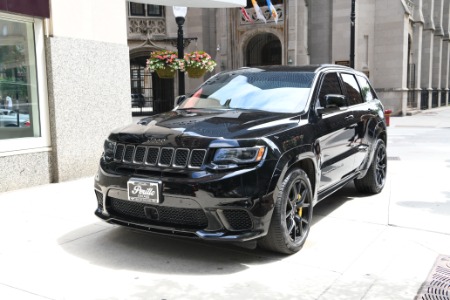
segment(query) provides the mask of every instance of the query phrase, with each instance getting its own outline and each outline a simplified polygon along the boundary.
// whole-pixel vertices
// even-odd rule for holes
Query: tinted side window
[[[376,97],[369,83],[364,77],[360,76],[356,76],[357,79],[360,87],[361,89],[362,96],[364,101],[370,101],[375,99]]]
[[[347,101],[349,106],[359,104],[363,102],[358,84],[354,76],[350,74],[341,74],[346,88],[348,97]]]
[[[342,91],[340,86],[339,79],[336,73],[330,73],[326,74],[322,82],[322,84],[320,88],[319,97],[320,106],[324,107],[326,106],[325,97],[326,95],[331,94],[337,94],[342,95]],[[319,105],[319,103],[316,104]]]

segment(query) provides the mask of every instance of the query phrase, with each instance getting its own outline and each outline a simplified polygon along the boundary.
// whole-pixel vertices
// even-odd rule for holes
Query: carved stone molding
[[[128,18],[128,39],[141,40],[145,40],[149,37],[156,35],[161,36],[166,36],[166,20],[163,18]]]

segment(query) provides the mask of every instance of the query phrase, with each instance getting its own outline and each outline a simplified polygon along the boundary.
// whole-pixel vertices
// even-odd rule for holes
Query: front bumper
[[[101,165],[95,180],[95,188],[98,204],[95,214],[106,222],[161,234],[198,238],[206,240],[242,242],[259,238],[267,234],[274,206],[273,193],[261,194],[261,191],[266,191],[270,178],[267,178],[263,168],[255,168],[223,173],[210,173],[203,171],[194,172],[177,176],[164,176],[162,172],[160,176],[143,176],[142,179],[150,179],[162,182],[161,194],[162,202],[155,204],[147,204],[128,201],[127,183],[130,178],[136,178],[136,175],[120,175],[109,173]]]

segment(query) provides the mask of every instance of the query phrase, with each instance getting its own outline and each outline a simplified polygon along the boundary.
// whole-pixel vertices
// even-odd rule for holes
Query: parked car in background
[[[18,112],[13,110],[7,109],[0,109],[0,127],[29,127],[30,125],[30,121],[29,114],[16,113]]]
[[[141,94],[131,94],[131,101],[132,107],[144,107],[145,101],[145,97]]]
[[[370,194],[380,193],[385,184],[387,161],[386,151],[387,137],[383,106],[365,75],[350,68],[333,65],[314,65],[299,67],[272,67],[246,68],[217,74],[209,79],[172,111],[152,116],[113,131],[106,140],[94,186],[98,204],[95,214],[107,222],[156,233],[198,238],[212,241],[235,242],[257,241],[260,246],[269,250],[287,254],[295,253],[301,249],[311,228],[314,205],[351,181],[359,192]]]

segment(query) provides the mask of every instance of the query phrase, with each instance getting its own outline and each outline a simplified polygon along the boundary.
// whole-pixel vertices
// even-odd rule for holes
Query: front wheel
[[[298,252],[302,247],[310,230],[313,209],[312,204],[312,191],[310,181],[306,173],[300,169],[293,169],[283,181],[276,200],[270,227],[267,235],[258,241],[259,246],[268,250],[285,254],[292,254]]]
[[[363,178],[354,180],[355,186],[358,191],[362,193],[371,194],[376,194],[381,192],[384,187],[386,179],[387,165],[387,157],[386,148],[385,144],[383,140],[379,139],[376,144],[374,156],[371,164],[366,174]]]

